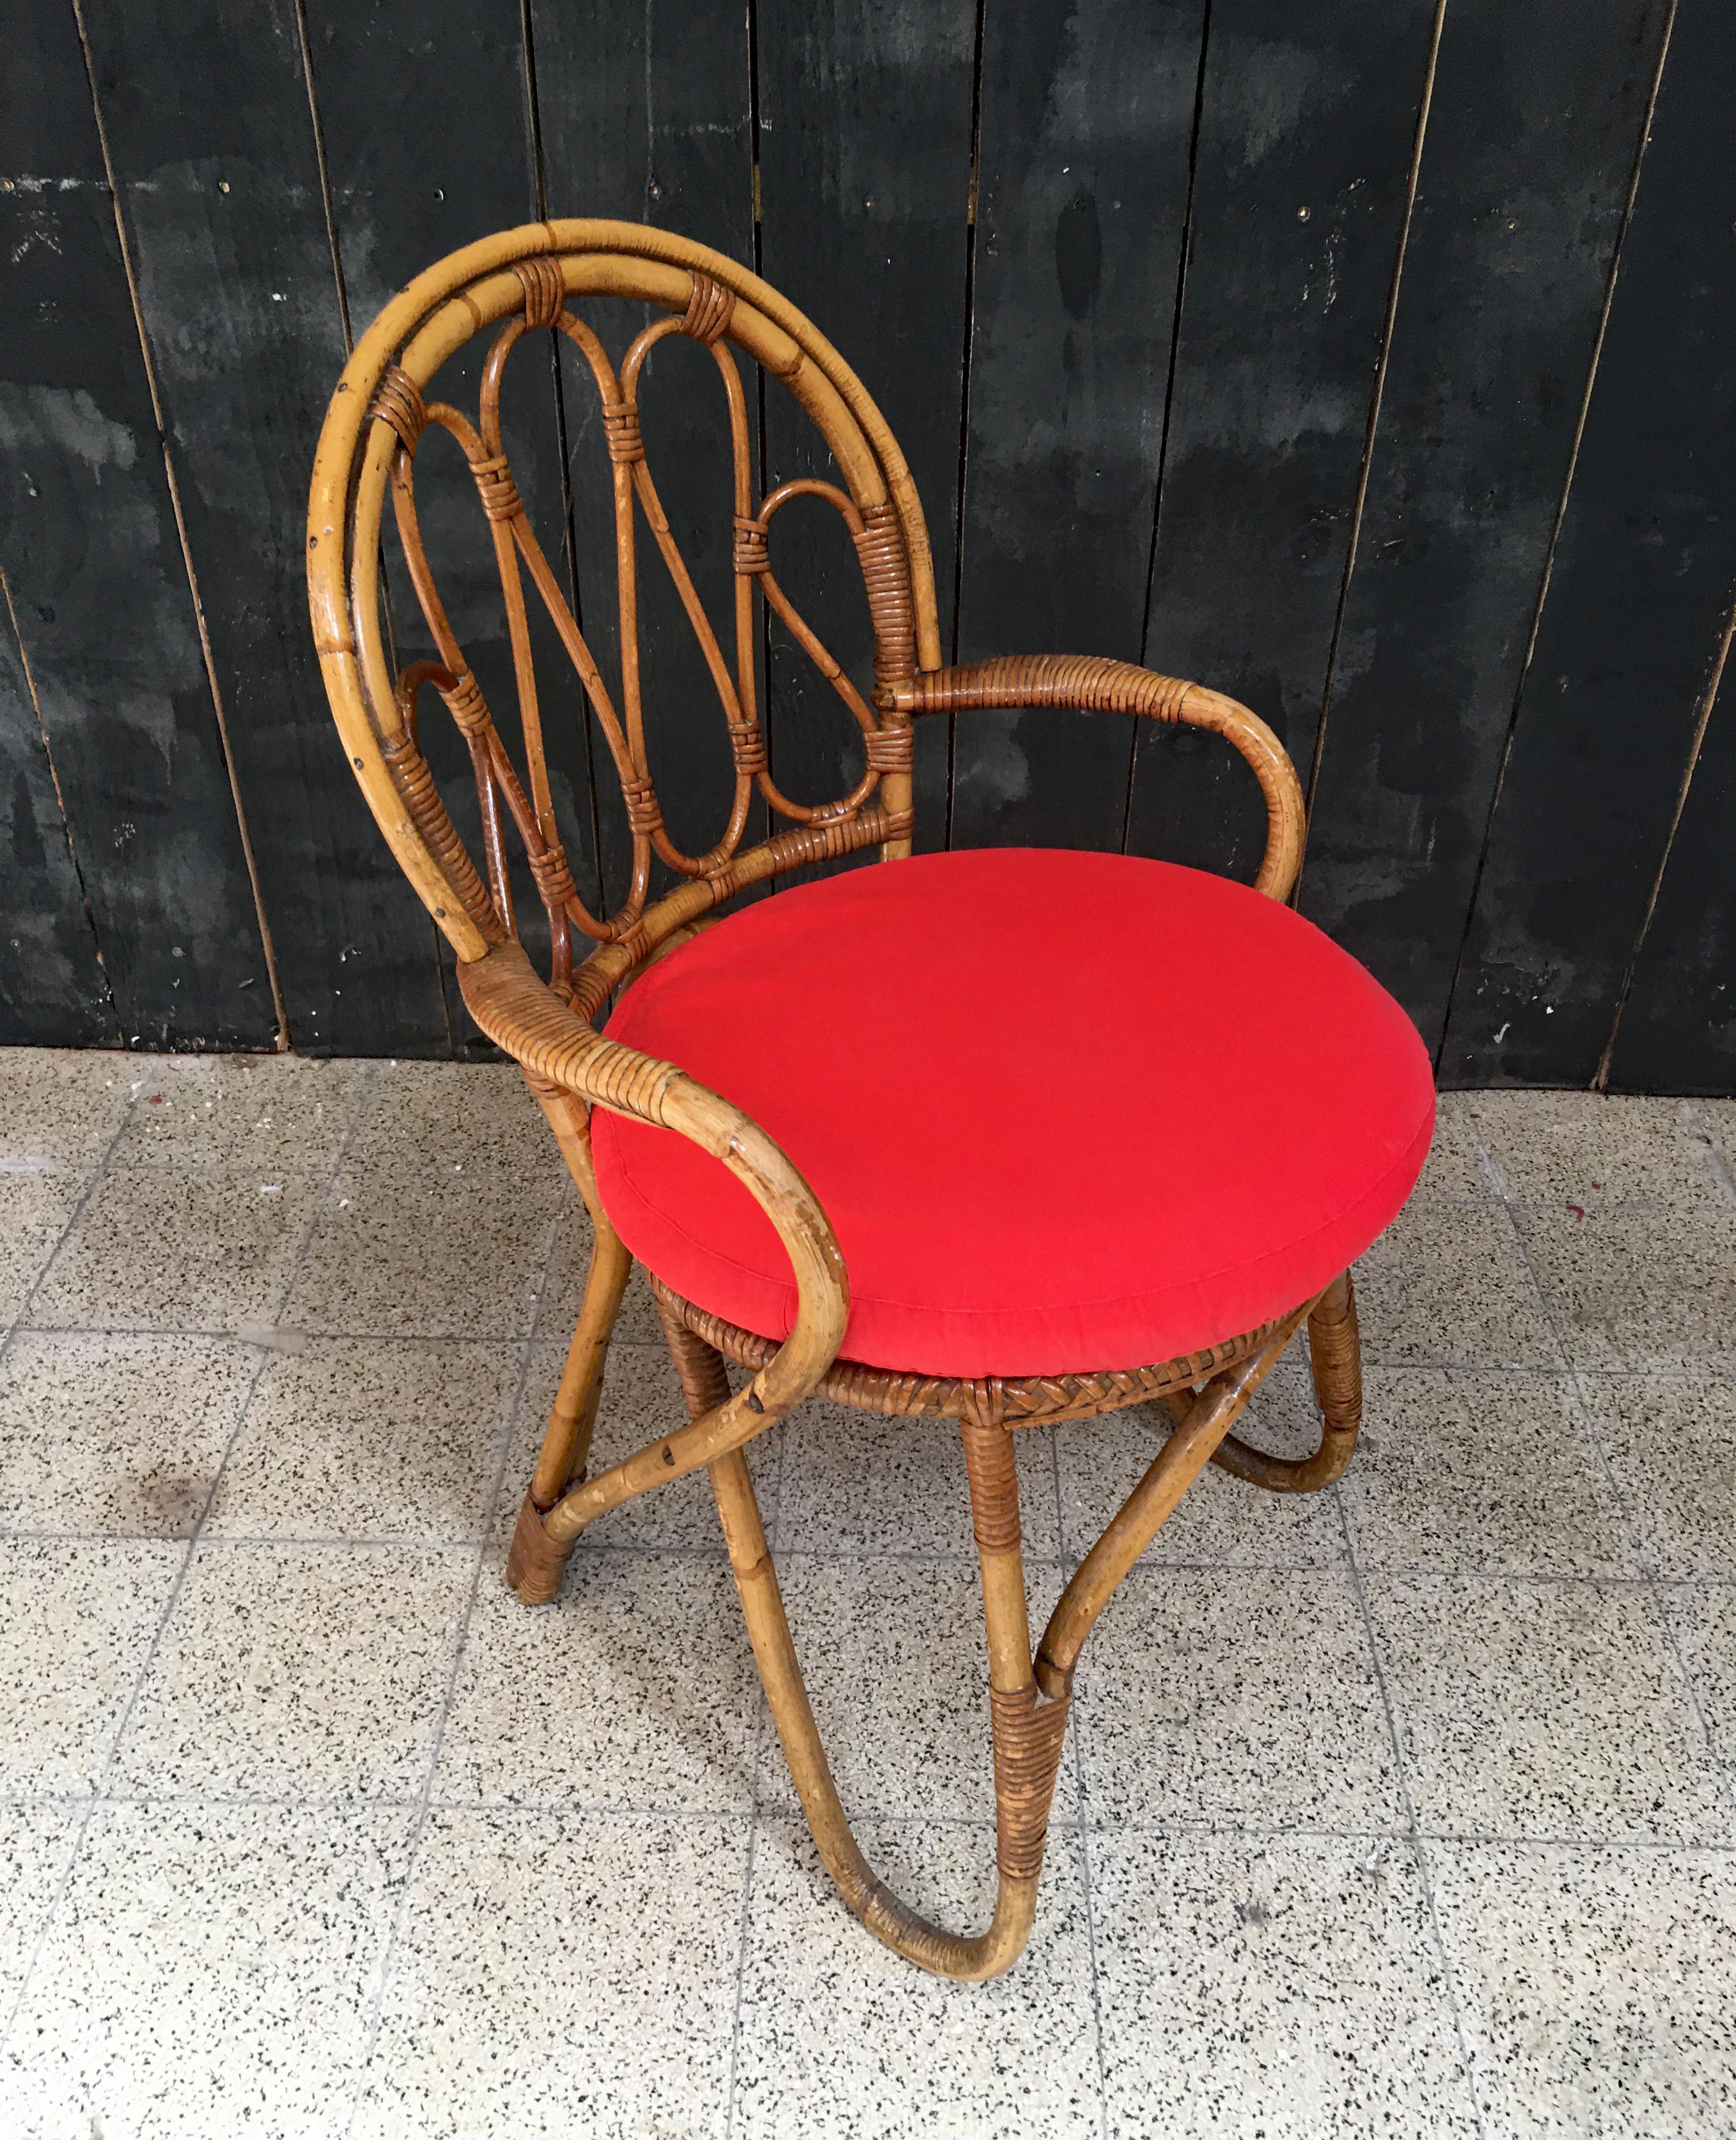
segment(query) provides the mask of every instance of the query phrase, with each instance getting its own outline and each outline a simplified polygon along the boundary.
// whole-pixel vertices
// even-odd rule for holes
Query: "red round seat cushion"
[[[646,971],[610,1019],[610,1037],[679,1067],[743,1109],[785,1150],[828,1213],[847,1266],[852,1307],[841,1356],[875,1367],[937,1376],[1014,1377],[1128,1369],[1163,1362],[1238,1335],[1301,1304],[1349,1266],[1400,1210],[1426,1156],[1434,1115],[1430,1063],[1408,1016],[1362,966],[1296,912],[1235,882],[1165,862],[1095,852],[988,848],[879,863],[781,892],[737,912]],[[633,1255],[684,1298],[749,1331],[781,1340],[796,1314],[796,1286],[773,1228],[743,1185],[687,1139],[596,1108],[592,1116],[595,1166],[602,1205]]]

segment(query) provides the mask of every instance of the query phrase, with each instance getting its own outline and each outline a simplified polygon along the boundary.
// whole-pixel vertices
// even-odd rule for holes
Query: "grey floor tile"
[[[82,1828],[85,1809],[73,1804],[0,1803],[0,2015],[8,2014],[22,1988],[38,1941],[46,1927]]]
[[[748,1840],[745,1821],[436,1810],[422,1839],[385,1997],[381,2028],[354,2131],[356,2140],[473,2140],[502,2133],[617,2140],[689,2140],[723,2134]]]
[[[254,1349],[228,1340],[174,1335],[19,1333],[0,1362],[0,1529],[79,1534],[108,1533],[179,1537],[189,1535],[208,1500],[259,1363]]]
[[[1118,2137],[1264,2135],[1264,2140],[1339,2140],[1339,2135],[1474,2136],[1478,2129],[1420,1868],[1409,1843],[1326,1837],[1106,1833],[1089,1836],[1109,2133]]]
[[[0,1047],[0,1172],[47,1165],[77,1171],[92,1167],[102,1156],[125,1117],[143,1064],[116,1051],[42,1049]]]
[[[687,1421],[687,1410],[666,1346],[635,1346],[616,1341],[610,1350],[588,1468],[591,1477]],[[675,1548],[721,1553],[723,1539],[707,1474],[702,1470],[675,1479],[599,1518],[591,1536],[604,1547]],[[496,1520],[499,1534],[509,1537],[535,1465],[566,1357],[566,1345],[539,1343],[535,1347],[508,1461]],[[778,1428],[748,1445],[747,1457],[768,1522],[772,1510],[770,1488]]]
[[[1339,1565],[1343,1557],[1342,1531],[1332,1494],[1281,1495],[1258,1490],[1214,1465],[1200,1475],[1148,1548],[1141,1563],[1325,1568]],[[1076,1558],[1088,1551],[1162,1447],[1173,1423],[1162,1406],[1141,1406],[1097,1420],[1065,1423],[1056,1429],[1065,1550]],[[1318,1446],[1321,1428],[1305,1354],[1299,1345],[1278,1362],[1237,1426],[1237,1432],[1256,1446],[1279,1457],[1306,1456]]]
[[[1506,1194],[1517,1202],[1562,1206],[1574,1203],[1587,1213],[1635,1202],[1660,1207],[1714,1200],[1719,1193],[1707,1161],[1707,1137],[1684,1102],[1635,1096],[1605,1096],[1581,1092],[1503,1091],[1469,1095],[1470,1115],[1494,1161]]]
[[[1379,1830],[1403,1820],[1393,1750],[1361,1614],[1347,1575],[1244,1569],[1202,1571],[1136,1568],[1111,1600],[1080,1659],[1074,1701],[1087,1818],[1103,1825],[1162,1823],[1179,1819]]]
[[[986,1639],[978,1572],[967,1562],[826,1558],[785,1553],[779,1572],[793,1639],[836,1783],[851,1819],[989,1819],[993,1813]],[[796,1809],[794,1789],[773,1731],[763,1735],[759,1787],[765,1803],[783,1812]],[[1058,1571],[1038,1567],[1027,1571],[1037,1627],[1059,1587]],[[1070,1823],[1079,1816],[1072,1770],[1064,1765],[1054,1801],[1053,1820]]]
[[[1634,1205],[1578,1214],[1563,1205],[1516,1206],[1516,1217],[1527,1250],[1572,1364],[1587,1369],[1668,1370],[1699,1366],[1736,1367],[1736,1208],[1685,1203],[1665,1212]]]
[[[1736,1779],[1736,1579],[1720,1584],[1670,1586],[1664,1593],[1665,1608],[1674,1629],[1694,1697],[1714,1750],[1733,1777]],[[1731,1820],[1724,1839],[1736,1845],[1736,1804],[1733,1804]]]
[[[568,1342],[580,1312],[592,1243],[591,1225],[582,1201],[576,1195],[569,1198],[557,1221],[537,1323],[538,1338],[565,1346]],[[624,1345],[666,1347],[663,1328],[644,1269],[635,1263],[629,1279],[615,1329],[614,1342]]]
[[[18,1317],[73,1216],[87,1179],[82,1171],[25,1161],[21,1171],[0,1170],[0,1329]]]
[[[1562,1360],[1541,1294],[1505,1211],[1498,1205],[1434,1201],[1410,1205],[1362,1258],[1356,1268],[1361,1333],[1366,1358],[1406,1364],[1559,1367]]]
[[[299,1351],[269,1356],[243,1429],[220,1479],[206,1526],[207,1534],[253,1537],[450,1539],[481,1537],[489,1510],[494,1471],[517,1382],[519,1351],[513,1345],[380,1339],[311,1338]]]
[[[1052,1837],[1030,1947],[1013,1972],[983,1986],[960,1985],[918,1971],[885,1949],[850,1917],[799,1823],[767,1822],[757,1838],[736,2072],[735,2133],[750,2140],[797,2134],[863,2140],[911,2135],[1010,2136],[1042,2140],[1100,2133],[1099,2081],[1078,1837]],[[859,1839],[877,1872],[911,1904],[950,1930],[978,1930],[987,1923],[993,1897],[993,1837],[987,1829],[865,1827]]]
[[[419,1180],[382,1174],[359,1180],[345,1175],[326,1195],[315,1221],[308,1250],[285,1314],[292,1326],[321,1334],[419,1336],[500,1341],[519,1339],[529,1331],[557,1209],[559,1186],[518,1190],[485,1177]]]
[[[1364,1448],[1336,1493],[1269,1497],[1209,1470],[1109,1609],[1083,1655],[1035,1940],[1011,1976],[972,1989],[917,1974],[856,1926],[816,1862],[763,1705],[704,1480],[687,1480],[601,1520],[575,1554],[558,1607],[533,1612],[500,1587],[500,1561],[576,1315],[591,1230],[517,1072],[497,1067],[0,1055],[0,1316],[52,1268],[0,1367],[0,1998],[29,1983],[0,2081],[6,2140],[293,2136],[369,2135],[722,2134],[733,2057],[735,2133],[1107,2133],[1430,2134],[1468,2129],[1447,1986],[1457,1985],[1488,2140],[1681,2140],[1736,2126],[1727,2015],[1736,1993],[1736,1107],[1537,1094],[1449,1095],[1415,1200],[1358,1269],[1368,1392]],[[982,1609],[955,1434],[815,1405],[750,1452],[826,1745],[875,1869],[949,1927],[986,1921],[994,1858]],[[1020,1438],[1032,1625],[1164,1438],[1150,1410]],[[682,1416],[650,1291],[636,1273],[618,1329],[593,1470]],[[1317,1431],[1299,1342],[1244,1430],[1275,1452],[1302,1454]],[[1408,1779],[1452,1966],[1443,1976],[1405,1830]],[[414,1869],[408,1807],[425,1784],[434,1800]],[[92,1168],[119,1131],[114,1157],[57,1251]],[[216,1478],[211,1518],[189,1564],[184,1542]]]
[[[118,1751],[111,1789],[154,1797],[268,1796],[327,1799],[411,1797],[423,1786],[475,1563],[473,1548],[213,1545],[198,1548]]]
[[[143,1671],[187,1549],[159,1541],[96,1542],[0,1540],[0,1792],[26,1795],[82,1793],[94,1787],[104,1770],[129,1699]]]
[[[1356,1554],[1364,1568],[1531,1575],[1621,1575],[1633,1573],[1622,1512],[1611,1492],[1596,1448],[1577,1413],[1571,1377],[1545,1372],[1376,1367],[1366,1377],[1366,1425],[1354,1461],[1340,1488]]]
[[[370,1072],[370,1065],[356,1062],[316,1061],[290,1055],[224,1055],[149,1058],[136,1066],[141,1078],[135,1102],[114,1156],[116,1164],[188,1170],[260,1170],[261,1180],[282,1172],[323,1174],[336,1156]]]
[[[1726,1828],[1719,1786],[1655,1602],[1640,1585],[1369,1577],[1367,1588],[1418,1821],[1424,1833],[1512,1839],[1709,1841]]]
[[[1439,1922],[1454,1978],[1488,2140],[1720,2140],[1736,2128],[1736,2064],[1729,2021],[1736,2005],[1736,1853],[1425,1843]]]
[[[104,1176],[54,1258],[32,1305],[32,1321],[37,1327],[227,1330],[270,1322],[281,1302],[316,1199],[311,1177],[267,1169],[194,1173],[135,1167],[112,1169]]]
[[[977,1561],[962,1441],[955,1421],[890,1417],[812,1398],[786,1422],[777,1545],[782,1550],[939,1554]],[[1052,1428],[1018,1430],[1014,1443],[1024,1553],[1033,1558],[1052,1560],[1059,1557]]]
[[[8,2135],[21,2140],[225,2139],[248,2132],[284,2140],[327,2140],[346,2128],[396,1893],[405,1872],[409,1815],[355,1809],[119,1805],[96,1809],[1,2064]]]
[[[1736,1575],[1736,1389],[1728,1377],[1702,1369],[1667,1377],[1586,1374],[1581,1382],[1645,1564],[1665,1578]]]
[[[465,1183],[522,1184],[543,1202],[570,1179],[546,1119],[516,1065],[395,1062],[378,1069],[343,1162],[346,1183],[366,1178],[415,1185],[450,1176]]]
[[[1428,1200],[1487,1201],[1493,1194],[1479,1127],[1473,1109],[1480,1095],[1444,1092],[1437,1096],[1437,1117],[1430,1148],[1415,1195]]]
[[[1721,1174],[1727,1191],[1736,1187],[1736,1098],[1703,1098],[1692,1102],[1693,1111],[1715,1155],[1714,1171]]]
[[[714,1556],[584,1550],[570,1562],[557,1604],[532,1609],[503,1587],[498,1556],[486,1566],[466,1640],[434,1789],[439,1800],[505,1805],[698,1812],[744,1811],[751,1804],[753,1748],[760,1704],[758,1681],[727,1562]]]

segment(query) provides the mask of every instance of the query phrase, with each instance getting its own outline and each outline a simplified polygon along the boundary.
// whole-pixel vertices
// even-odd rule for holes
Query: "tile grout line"
[[[723,2137],[727,2140],[735,2131],[745,1980],[752,1934],[752,1911],[756,1860],[763,1814],[760,1772],[770,1711],[757,1669],[752,1686],[755,1711],[748,1750],[749,1799],[741,1906],[738,1927],[738,1951],[731,2028],[723,2090]],[[777,1441],[773,1468],[772,1522],[769,1529],[774,1568],[782,1529],[784,1475],[788,1449],[788,1415],[775,1428]]]
[[[243,1431],[260,1382],[273,1354],[270,1347],[262,1347],[199,1514],[184,1542],[180,1563],[127,1699],[115,1726],[107,1756],[79,1823],[63,1873],[35,1941],[15,1999],[0,2030],[0,2049],[7,2046],[33,1982],[42,1951],[66,1902],[96,1809],[108,1802],[103,1787],[114,1770],[140,1700],[184,1588],[205,1521],[212,1508],[231,1454]],[[101,1180],[106,1178],[110,1160],[133,1119],[137,1087],[123,1117],[52,1255],[45,1263],[37,1282],[40,1286]],[[316,1198],[303,1224],[276,1303],[277,1312],[287,1303],[312,1239],[320,1207]],[[365,1099],[374,1082],[371,1072],[359,1081],[346,1125],[325,1176],[327,1183],[334,1179],[361,1117]]]
[[[1067,1751],[1072,1769],[1075,1798],[1079,1809],[1079,1823],[1072,1832],[1076,1838],[1086,1934],[1086,1955],[1098,2088],[1100,2140],[1108,2140],[1109,2113],[1101,1979],[1098,1960],[1092,1861],[1092,1836],[1096,1831],[1090,1818],[1090,1798],[1079,1722],[1075,1719]],[[1125,1823],[1117,1823],[1116,1833],[1126,1832]]]
[[[1081,1736],[1082,1711],[1071,1715],[1064,1756],[1072,1773],[1074,1797],[1080,1816],[1074,1828],[1057,1823],[1059,1832],[1076,1836],[1086,1938],[1086,1957],[1098,2093],[1100,2140],[1108,2140],[1109,2118],[1101,1984],[1097,1957],[1095,1896],[1092,1876],[1089,1796]],[[1073,1565],[1068,1556],[1069,1540],[1062,1490],[1059,1444],[1063,1426],[1086,1422],[1053,1422],[1047,1428],[1057,1562],[1027,1564],[1058,1566],[1062,1571],[1062,1584],[1070,1578]]]
[[[1577,1363],[1570,1364],[1576,1403],[1583,1413],[1584,1428],[1596,1450],[1628,1529],[1635,1565],[1640,1569],[1651,1605],[1726,1811],[1736,1809],[1736,1769],[1717,1741],[1665,1593],[1667,1588],[1685,1588],[1689,1585],[1667,1583],[1659,1573],[1655,1558],[1647,1552],[1638,1519],[1619,1481],[1603,1431],[1601,1416],[1591,1402]],[[1681,1103],[1702,1146],[1714,1185],[1727,1201],[1736,1204],[1736,1183],[1699,1108],[1689,1100]]]
[[[1550,1295],[1542,1282],[1503,1168],[1477,1124],[1474,1112],[1467,1109],[1468,1126],[1478,1163],[1492,1197],[1500,1207],[1559,1354],[1577,1423],[1591,1443],[1626,1531],[1635,1566],[1641,1571],[1638,1587],[1645,1589],[1691,1707],[1698,1716],[1690,1685],[1675,1645],[1668,1613],[1658,1595],[1626,1496],[1622,1494],[1580,1377],[1578,1365]],[[1412,1813],[1414,1846],[1454,2009],[1462,2053],[1468,2049],[1462,2015],[1459,1971],[1442,1936],[1432,1870]],[[1466,2057],[1468,2080],[1480,2128],[1483,2122],[1477,2074]],[[1355,1570],[1359,1598],[1362,1597],[1361,1573]],[[1402,1774],[1403,1749],[1398,1750]]]
[[[93,1163],[70,1212],[20,1301],[19,1308],[0,1338],[0,1362],[6,1359],[16,1336],[32,1333],[28,1319],[30,1311],[54,1264],[107,1174],[110,1161],[131,1122],[137,1092],[145,1081],[135,1080],[116,1126]],[[122,1056],[123,1063],[135,1059]]]
[[[0,2021],[0,2053],[7,2049],[28,1994],[43,1949],[64,1905],[96,1804],[94,1794],[86,1796],[76,1821],[66,1859],[29,1951],[17,1991]],[[140,1081],[133,1087],[114,1131],[95,1163],[56,1240],[42,1263],[0,1344],[0,1367],[3,1366],[37,1293],[104,1179],[110,1157],[130,1123]]]
[[[386,2000],[412,1897],[423,1843],[435,1807],[434,1790],[446,1730],[455,1703],[459,1679],[479,1596],[483,1573],[495,1544],[505,1470],[512,1450],[537,1342],[536,1334],[550,1270],[558,1248],[560,1220],[569,1206],[564,1192],[558,1208],[550,1219],[535,1289],[518,1345],[517,1370],[503,1425],[498,1427],[483,1536],[475,1544],[469,1585],[456,1628],[441,1701],[431,1736],[423,1785],[409,1809],[409,1823],[404,1845],[402,1884],[384,1938],[362,2044],[355,2064],[353,2088],[343,2129],[346,2138],[353,2132],[365,2102],[385,2020]]]
[[[1472,2059],[1464,2013],[1465,2000],[1459,1969],[1444,1939],[1433,1868],[1417,1822],[1410,1785],[1405,1748],[1398,1733],[1363,1577],[1347,1523],[1345,1531],[1354,1583],[1392,1734],[1410,1826],[1412,1848],[1452,2012],[1472,2108],[1479,2132],[1488,2130],[1479,2073]],[[1488,1194],[1504,1215],[1563,1370],[1571,1377],[1572,1366],[1559,1323],[1541,1282],[1513,1205],[1506,1176],[1477,1122],[1474,1107],[1466,1106],[1463,1115],[1477,1166]]]
[[[1361,1568],[1341,1499],[1335,1494],[1334,1499],[1346,1554],[1347,1573],[1358,1611],[1394,1757],[1395,1770],[1405,1809],[1404,1837],[1416,1868],[1453,2025],[1473,2123],[1479,2136],[1488,2131],[1473,2062],[1457,1975],[1444,1941],[1432,1875],[1412,1795],[1404,1744]]]
[[[1506,1215],[1522,1259],[1540,1299],[1564,1362],[1571,1404],[1579,1426],[1596,1455],[1607,1488],[1624,1525],[1634,1566],[1639,1572],[1634,1583],[1645,1592],[1655,1624],[1676,1675],[1679,1688],[1704,1748],[1717,1792],[1729,1810],[1736,1791],[1736,1780],[1717,1747],[1694,1675],[1688,1666],[1654,1561],[1645,1549],[1643,1535],[1630,1499],[1621,1488],[1596,1407],[1591,1404],[1577,1360],[1568,1345],[1565,1332],[1538,1275],[1506,1174],[1483,1139],[1475,1140],[1492,1192]],[[1687,1103],[1689,1113],[1703,1136],[1715,1185],[1729,1197],[1733,1186],[1715,1144],[1691,1102]]]
[[[62,1792],[33,1794],[0,1793],[0,1807],[8,1810],[60,1809],[75,1813],[124,1806],[149,1809],[320,1811],[409,1814],[420,1801],[406,1796],[331,1797],[209,1793],[179,1794]],[[1052,1833],[1113,1839],[1126,1835],[1187,1838],[1219,1837],[1267,1841],[1322,1841],[1378,1844],[1410,1841],[1406,1827],[1334,1826],[1318,1823],[1263,1823],[1218,1815],[1161,1819],[1062,1819],[1052,1823]],[[428,1800],[431,1811],[532,1819],[565,1817],[622,1825],[748,1825],[753,1809],[738,1805],[627,1804],[565,1799],[512,1800],[434,1797]],[[1527,1853],[1562,1851],[1591,1856],[1631,1854],[1736,1861],[1736,1839],[1715,1843],[1632,1833],[1610,1838],[1509,1833],[1419,1826],[1415,1833],[1421,1842]],[[994,1836],[994,1818],[934,1813],[909,1819],[913,1829]],[[792,1826],[802,1818],[793,1799],[787,1807],[767,1809],[771,1820]],[[861,1816],[868,1825],[890,1826],[904,1817],[894,1811],[870,1809]]]
[[[1425,1847],[1410,1778],[1405,1747],[1345,1499],[1335,1484],[1331,1497],[1341,1539],[1348,1578],[1358,1612],[1393,1754],[1395,1774],[1403,1804],[1405,1837],[1417,1873],[1457,2044],[1472,2121],[1479,2135],[1488,2130],[1472,2054],[1458,1976],[1444,1939],[1432,1871]],[[1481,1163],[1484,1150],[1473,1127],[1472,1134]]]

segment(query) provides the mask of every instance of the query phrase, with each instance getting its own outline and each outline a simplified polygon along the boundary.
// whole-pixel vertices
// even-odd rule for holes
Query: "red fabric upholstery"
[[[607,1028],[612,1037],[676,1064],[740,1106],[785,1149],[829,1213],[848,1267],[853,1305],[842,1356],[875,1366],[939,1375],[1023,1375],[1134,1368],[1230,1338],[1295,1307],[1353,1262],[1402,1207],[1426,1156],[1434,1112],[1430,1061],[1405,1014],[1361,966],[1296,913],[1224,878],[1160,862],[1096,853],[1005,849],[960,852],[863,867],[749,906],[652,968],[625,995]],[[796,1289],[775,1233],[747,1191],[717,1162],[680,1136],[596,1111],[595,1163],[603,1205],[633,1254],[684,1297],[742,1327],[782,1338],[793,1321]]]

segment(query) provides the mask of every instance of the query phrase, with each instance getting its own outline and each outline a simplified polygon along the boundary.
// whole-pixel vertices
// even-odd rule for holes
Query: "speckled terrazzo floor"
[[[1451,1099],[1418,1198],[1360,1272],[1370,1406],[1358,1465],[1331,1494],[1283,1502],[1209,1472],[1111,1607],[1084,1657],[1037,1935],[1016,1972],[984,1990],[918,1976],[855,1926],[820,1875],[764,1715],[704,1483],[689,1480],[601,1522],[579,1547],[558,1608],[530,1612],[499,1583],[503,1547],[575,1311],[586,1225],[513,1072],[454,1067],[175,1061],[17,1052],[0,1063],[0,2058],[5,2140],[566,2135],[1567,2136],[1638,2140],[1736,2132],[1736,1108],[1526,1093]],[[992,1851],[978,1612],[959,1451],[946,1432],[812,1406],[756,1448],[753,1464],[840,1781],[872,1855],[913,1898],[959,1922],[983,1910]],[[1157,1421],[1131,1413],[1021,1441],[1033,1601],[1039,1613],[1157,1444]],[[645,1440],[677,1402],[647,1297],[635,1292],[615,1346],[599,1441],[611,1453]],[[1308,1386],[1291,1361],[1262,1396],[1258,1429],[1277,1447],[1307,1431]]]

